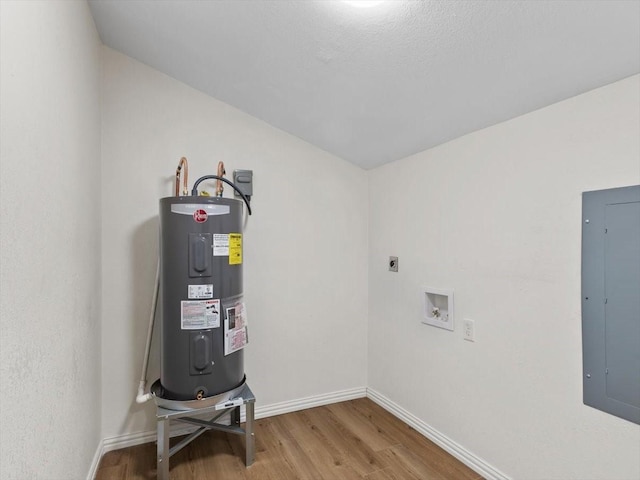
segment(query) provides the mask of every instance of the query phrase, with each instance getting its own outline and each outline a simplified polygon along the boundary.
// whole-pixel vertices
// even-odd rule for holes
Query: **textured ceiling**
[[[466,134],[640,72],[640,1],[538,0],[521,1],[387,0],[363,9],[341,0],[217,1],[89,0],[90,6],[103,43],[206,93],[366,169],[398,159]]]

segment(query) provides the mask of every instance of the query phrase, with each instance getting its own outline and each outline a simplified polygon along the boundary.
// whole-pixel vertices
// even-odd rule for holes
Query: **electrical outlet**
[[[389,271],[396,272],[398,272],[398,257],[392,256],[390,256],[389,259]]]
[[[468,319],[464,319],[463,326],[463,331],[464,339],[473,342],[475,342],[475,327],[474,320]]]

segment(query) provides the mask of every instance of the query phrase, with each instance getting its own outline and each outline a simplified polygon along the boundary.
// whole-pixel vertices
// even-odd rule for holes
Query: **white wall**
[[[225,160],[229,173],[235,168],[253,168],[256,180],[254,208],[245,236],[245,282],[252,341],[246,352],[246,371],[261,405],[368,385],[512,477],[532,479],[623,479],[640,477],[640,431],[637,426],[582,405],[580,331],[580,192],[640,183],[640,76],[631,78],[479,132],[367,173],[111,50],[103,49],[103,166],[100,162],[99,40],[84,2],[0,2],[1,8],[0,266],[1,478],[83,479],[100,438],[153,429],[152,408],[133,405],[143,347],[157,251],[157,199],[170,194],[177,159],[184,154],[191,160],[191,179],[214,170],[218,160]],[[420,285],[455,288],[457,328],[453,333],[420,324]],[[466,317],[476,320],[476,344],[462,341],[461,320]],[[387,256],[400,255],[400,273],[387,273]],[[102,187],[102,206],[95,203]]]
[[[218,160],[224,160],[229,177],[236,167],[254,170],[253,216],[249,220],[244,239],[244,285],[249,321],[250,343],[245,352],[245,368],[259,407],[289,400],[366,386],[367,296],[367,178],[362,170],[108,48],[103,49],[103,291],[103,437],[110,437],[127,433],[154,430],[153,405],[137,406],[134,401],[143,353],[157,256],[157,215],[159,198],[172,195],[174,174],[180,156],[189,158],[190,184],[201,175],[215,172]]]
[[[631,479],[640,477],[640,427],[582,404],[580,283],[581,227],[581,192],[640,183],[640,76],[636,76],[469,135],[370,172],[369,386],[400,405],[428,424],[515,479]],[[420,287],[425,285],[455,289],[455,333],[421,324]],[[462,319],[475,319],[476,343],[462,340]],[[387,256],[399,255],[400,273],[387,272]]]
[[[0,375],[1,380],[0,411],[0,476],[3,480],[46,479],[72,480],[85,478],[100,439],[100,233],[100,43],[86,2],[2,1],[0,5],[1,172],[0,261]]]

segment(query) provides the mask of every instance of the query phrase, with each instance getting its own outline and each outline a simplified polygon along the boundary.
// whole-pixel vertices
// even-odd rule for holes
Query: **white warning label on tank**
[[[224,356],[228,355],[245,347],[248,343],[247,320],[245,304],[240,297],[228,308],[226,308],[226,316],[224,319]]]
[[[193,330],[213,328],[218,328],[220,325],[220,299],[210,299],[212,300],[188,301],[181,301],[181,328],[184,330]]]
[[[212,247],[214,256],[229,256],[229,234],[213,234],[213,243]]]
[[[188,299],[209,299],[213,298],[213,287],[212,283],[207,285],[188,285]]]

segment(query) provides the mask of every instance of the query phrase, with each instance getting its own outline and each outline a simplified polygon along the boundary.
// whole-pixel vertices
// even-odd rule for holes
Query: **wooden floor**
[[[476,480],[482,478],[436,445],[368,399],[364,398],[258,420],[255,424],[256,446],[256,462],[247,469],[244,464],[244,437],[213,431],[209,431],[169,459],[171,480],[318,480]],[[107,453],[102,459],[95,480],[155,479],[156,443],[150,443]]]

